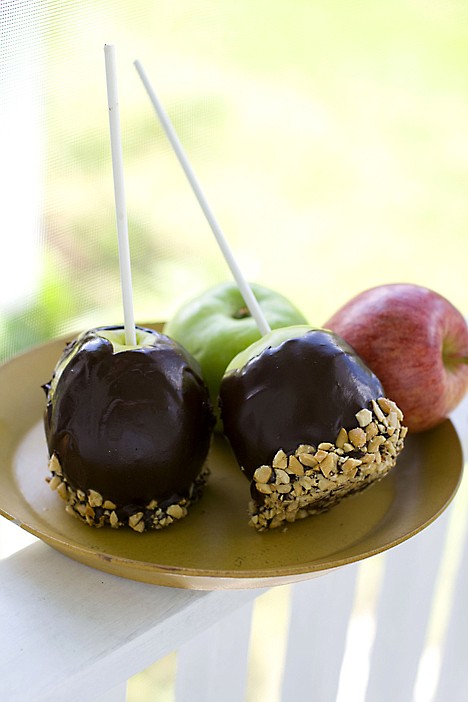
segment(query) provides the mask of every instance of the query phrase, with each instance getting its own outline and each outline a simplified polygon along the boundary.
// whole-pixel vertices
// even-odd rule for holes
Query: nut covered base
[[[306,444],[299,445],[293,454],[288,455],[280,448],[274,457],[271,465],[263,465],[256,469],[251,484],[252,499],[249,506],[250,514],[250,525],[259,531],[276,528],[317,513],[326,511],[347,496],[360,491],[384,477],[395,466],[397,457],[402,450],[407,430],[402,424],[403,414],[393,401],[380,397],[377,402],[372,401],[372,407],[360,410],[356,415],[356,427],[348,431],[341,429],[334,443],[321,443],[317,447]]]
[[[169,504],[165,502],[160,506],[155,498],[147,506],[133,505],[118,506],[97,492],[91,489],[86,491],[73,489],[63,474],[57,455],[53,453],[49,461],[49,468],[51,475],[46,478],[51,489],[56,491],[66,504],[65,508],[66,512],[78,518],[90,526],[99,527],[108,525],[116,529],[122,527],[129,527],[133,530],[140,533],[150,530],[160,530],[188,515],[188,507],[201,497],[209,473],[209,469],[205,466],[200,474],[190,487],[188,496]]]

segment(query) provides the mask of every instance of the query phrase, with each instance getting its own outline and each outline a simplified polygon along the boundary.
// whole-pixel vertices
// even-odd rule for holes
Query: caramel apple
[[[46,394],[45,429],[50,459],[50,485],[66,501],[66,510],[93,526],[109,524],[115,528],[127,525],[139,533],[149,529],[160,529],[185,516],[189,505],[200,496],[207,474],[205,464],[214,422],[208,391],[201,377],[197,362],[176,342],[154,330],[136,327],[136,346],[126,346],[123,327],[100,327],[83,333],[64,350],[50,381],[44,387]]]
[[[345,341],[330,331],[301,325],[273,331],[235,357],[227,369],[221,384],[220,404],[225,433],[241,468],[251,483],[250,523],[259,530],[273,528],[328,509],[349,494],[359,491],[385,476],[395,464],[397,456],[402,449],[406,428],[402,426],[403,415],[395,403],[385,397],[385,392],[379,380]]]

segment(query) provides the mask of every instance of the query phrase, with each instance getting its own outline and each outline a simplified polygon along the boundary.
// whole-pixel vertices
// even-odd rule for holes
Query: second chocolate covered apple
[[[402,449],[406,429],[402,424],[403,416],[396,404],[386,397],[380,381],[345,341],[332,332],[301,325],[273,331],[234,358],[228,368],[221,384],[220,401],[225,433],[241,468],[251,483],[250,524],[260,531],[278,526],[329,509],[344,497],[361,490],[383,477],[393,468]]]

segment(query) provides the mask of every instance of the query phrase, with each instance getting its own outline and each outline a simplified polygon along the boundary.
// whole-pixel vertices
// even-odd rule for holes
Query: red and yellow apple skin
[[[468,326],[463,316],[446,298],[427,288],[411,284],[389,284],[366,290],[352,299],[334,314],[324,326],[343,337],[356,351],[381,381],[387,395],[393,399],[403,412],[406,426],[413,432],[424,431],[437,425],[455,408],[468,390]]]

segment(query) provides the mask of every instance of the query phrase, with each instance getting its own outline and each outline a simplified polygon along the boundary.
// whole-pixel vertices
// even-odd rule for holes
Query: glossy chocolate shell
[[[314,445],[324,442],[334,442],[341,428],[356,427],[356,413],[384,394],[381,383],[344,340],[327,330],[314,329],[301,336],[287,340],[276,346],[265,350],[241,368],[225,375],[221,385],[220,400],[224,431],[240,465],[251,480],[255,469],[264,464],[271,464],[273,457],[280,448],[287,453],[293,453],[299,445],[307,443]]]
[[[49,397],[44,420],[49,453],[56,454],[69,485],[76,490],[94,490],[118,505],[145,505],[155,498],[161,504],[184,496],[201,471],[208,452],[214,420],[207,389],[200,376],[197,363],[180,345],[155,330],[143,330],[154,335],[154,345],[114,353],[112,343],[100,335],[100,331],[119,327],[102,327],[84,334],[67,347],[62,358],[70,357],[54,388],[52,381],[44,387]]]

